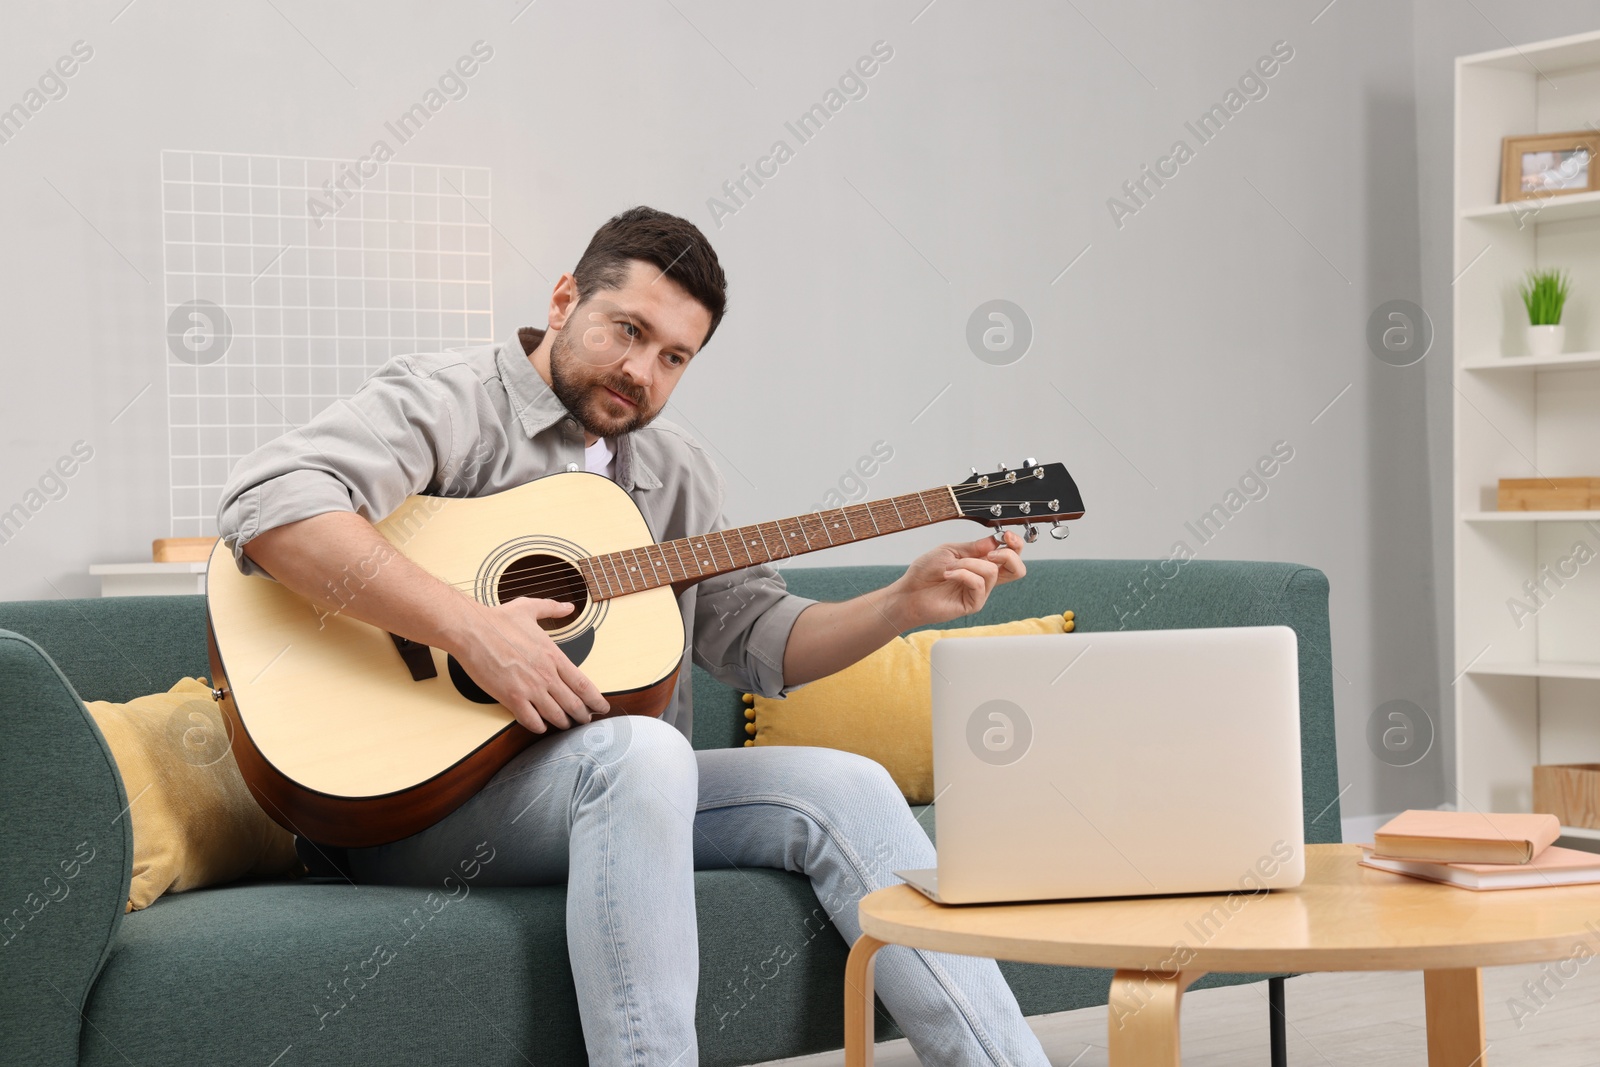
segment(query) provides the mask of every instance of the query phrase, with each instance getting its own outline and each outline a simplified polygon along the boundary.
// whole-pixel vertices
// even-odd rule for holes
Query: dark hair
[[[598,290],[619,288],[625,283],[631,260],[649,262],[679,285],[711,314],[711,322],[701,346],[708,342],[723,317],[726,305],[726,278],[713,249],[699,228],[685,219],[645,206],[636,206],[613,217],[597,230],[573,271],[580,300],[585,301]]]

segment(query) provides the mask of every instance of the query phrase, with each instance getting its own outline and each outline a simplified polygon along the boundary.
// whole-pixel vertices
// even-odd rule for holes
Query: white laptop
[[[931,646],[932,706],[937,869],[895,872],[937,902],[953,904],[1272,889],[1297,886],[1305,876],[1296,636],[1287,626],[948,638]]]

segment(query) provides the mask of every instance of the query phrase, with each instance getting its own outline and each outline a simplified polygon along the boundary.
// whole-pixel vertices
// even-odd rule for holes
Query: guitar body
[[[240,574],[228,548],[219,541],[208,567],[208,640],[213,673],[240,770],[264,811],[291,832],[321,843],[358,848],[398,840],[431,825],[469,798],[515,754],[537,738],[474,684],[443,650],[414,647],[409,662],[386,631],[337,612],[331,614],[273,580]],[[671,698],[686,642],[682,616],[670,584],[605,599],[590,599],[574,564],[587,557],[654,544],[651,532],[633,500],[612,481],[595,473],[558,473],[492,496],[467,498],[413,496],[377,527],[398,553],[483,603],[495,604],[526,594],[575,601],[579,610],[550,624],[549,635],[602,691],[615,712],[661,715]],[[391,557],[379,555],[350,567],[333,594],[346,607],[357,605],[362,589]]]

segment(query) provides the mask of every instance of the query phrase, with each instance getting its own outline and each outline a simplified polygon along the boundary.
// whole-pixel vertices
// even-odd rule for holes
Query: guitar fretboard
[[[961,517],[961,513],[949,486],[910,494],[650,545],[581,559],[575,564],[588,585],[592,599],[602,600],[674,583],[691,583],[723,573],[780,559]]]

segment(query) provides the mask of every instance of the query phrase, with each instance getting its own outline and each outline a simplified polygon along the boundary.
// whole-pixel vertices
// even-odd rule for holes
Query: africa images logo
[[[1008,766],[1020,760],[1030,748],[1033,734],[1031,720],[1022,707],[1011,701],[995,698],[980,705],[969,716],[966,733],[969,747],[979,760],[994,766]]]
[[[196,366],[208,365],[222,359],[230,346],[233,334],[231,321],[224,309],[211,301],[203,299],[192,299],[175,307],[169,315],[167,326],[167,339],[169,351],[176,360]]]

